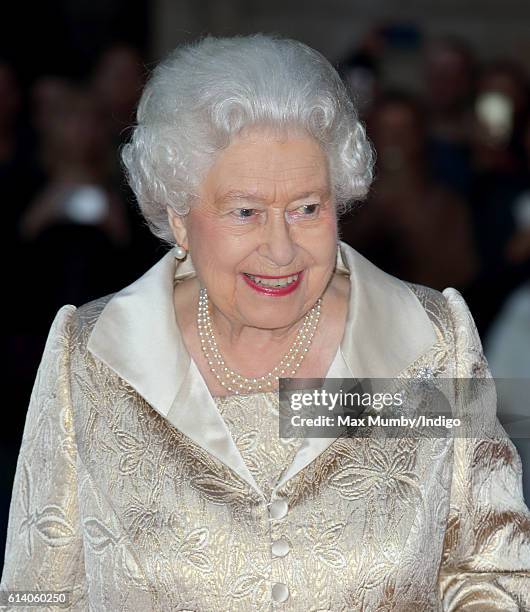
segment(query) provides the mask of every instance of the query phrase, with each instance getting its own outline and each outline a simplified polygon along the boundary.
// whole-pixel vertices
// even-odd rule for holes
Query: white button
[[[283,499],[278,499],[271,503],[270,510],[270,516],[275,519],[281,519],[286,515],[288,510],[288,506],[287,502]]]
[[[286,601],[289,596],[289,591],[287,587],[284,583],[275,583],[272,587],[272,597],[275,602],[282,602]]]
[[[283,538],[280,538],[272,543],[271,549],[274,556],[284,557],[290,550],[290,546],[287,540]]]

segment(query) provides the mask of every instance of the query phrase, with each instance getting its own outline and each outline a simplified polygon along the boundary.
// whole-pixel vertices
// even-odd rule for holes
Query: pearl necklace
[[[320,318],[321,302],[321,297],[306,315],[293,343],[278,365],[262,377],[250,378],[242,376],[228,367],[217,346],[210,314],[207,290],[203,287],[200,291],[197,319],[197,323],[202,350],[211,371],[219,382],[229,391],[235,394],[239,394],[271,390],[280,377],[294,376],[299,368],[311,345]]]

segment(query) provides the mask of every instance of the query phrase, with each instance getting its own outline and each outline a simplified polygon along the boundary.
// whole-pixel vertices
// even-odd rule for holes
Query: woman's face
[[[221,153],[200,186],[199,199],[186,217],[177,217],[168,209],[176,241],[189,250],[199,279],[206,288],[215,307],[233,324],[268,329],[281,329],[293,324],[303,316],[323,293],[334,271],[337,248],[337,225],[326,156],[316,141],[306,135],[290,135],[282,140],[268,132],[256,129],[236,139]]]

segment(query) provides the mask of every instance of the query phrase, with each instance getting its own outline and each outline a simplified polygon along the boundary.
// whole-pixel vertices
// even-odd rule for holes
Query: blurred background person
[[[125,204],[132,247],[127,254],[127,261],[124,268],[131,279],[143,269],[146,262],[155,263],[158,246],[137,207],[134,196],[124,176],[119,154],[121,146],[127,142],[134,124],[136,107],[145,81],[147,71],[140,51],[135,47],[124,42],[111,43],[101,52],[96,60],[88,81],[88,85],[101,110],[104,125],[110,138],[110,151],[112,155],[109,168],[113,183],[119,191],[120,197]]]
[[[368,31],[359,43],[338,65],[339,74],[347,87],[350,95],[357,105],[359,116],[362,120],[366,120],[375,101],[381,93],[381,71],[380,66],[381,58],[385,51],[386,42],[382,25]]]
[[[528,80],[521,67],[513,63],[503,62],[485,66],[480,77],[475,105],[473,148],[473,164],[474,172],[470,200],[474,228],[481,264],[479,274],[468,296],[477,312],[476,323],[482,335],[486,335],[490,325],[499,312],[508,296],[523,282],[530,277],[530,258],[525,247],[528,226],[525,200],[529,191],[530,151],[528,100]]]
[[[436,181],[428,165],[426,114],[420,101],[411,94],[400,92],[388,92],[379,98],[372,110],[368,122],[368,131],[377,151],[376,179],[369,201],[361,207],[353,210],[342,224],[343,239],[357,248],[389,273],[435,288],[453,286],[462,290],[470,284],[479,269],[468,208],[461,197]]]
[[[113,265],[120,266],[119,254],[130,242],[130,229],[124,205],[115,186],[112,170],[113,150],[101,107],[89,91],[71,86],[58,95],[52,108],[47,108],[47,119],[41,130],[42,162],[47,178],[43,186],[32,200],[20,220],[19,233],[31,263],[37,256],[41,265],[54,272],[53,278],[43,275],[35,280],[43,282],[42,293],[49,305],[41,304],[40,314],[46,321],[58,301],[76,302],[99,291],[109,292],[113,287],[118,271]],[[94,249],[83,243],[83,235],[88,241],[97,240],[99,247]],[[70,228],[63,232],[65,226],[75,226],[76,239],[72,241]],[[110,261],[111,265],[101,265],[101,261]]]
[[[473,50],[464,40],[454,36],[447,36],[428,41],[424,48],[423,85],[426,106],[425,111],[425,118],[428,130],[429,150],[429,158],[434,178],[440,183],[467,197],[472,181],[472,142],[477,63]]]
[[[118,146],[124,143],[129,135],[129,129],[133,123],[136,108],[144,83],[145,72],[142,59],[137,49],[127,44],[116,44],[110,46],[102,52],[96,63],[91,80],[94,93],[100,103],[106,119],[108,129],[114,145]]]

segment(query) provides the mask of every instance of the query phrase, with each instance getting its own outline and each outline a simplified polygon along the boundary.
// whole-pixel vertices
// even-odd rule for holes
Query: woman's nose
[[[284,267],[289,265],[294,260],[295,254],[295,246],[292,240],[288,223],[283,215],[272,217],[271,215],[263,229],[264,233],[263,241],[260,247],[260,254],[266,258],[277,267]]]

